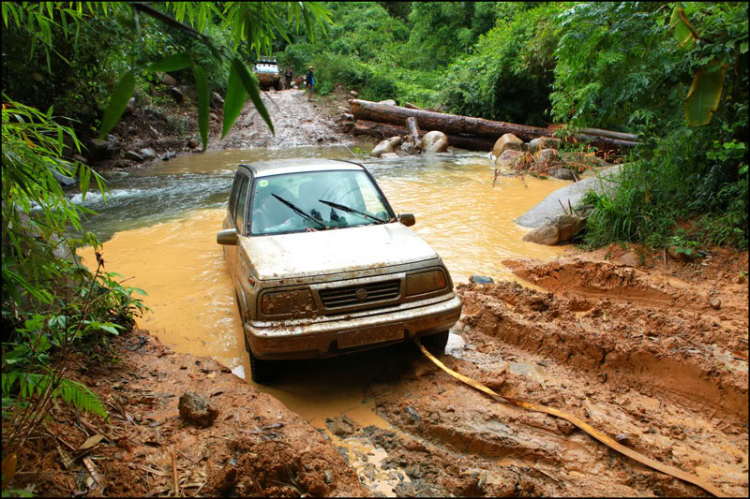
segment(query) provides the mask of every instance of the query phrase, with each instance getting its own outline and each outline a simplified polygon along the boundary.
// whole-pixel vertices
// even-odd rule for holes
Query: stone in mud
[[[192,149],[196,149],[199,145],[198,139],[192,138],[188,140],[187,145],[188,147]]]
[[[125,158],[139,163],[143,161],[143,157],[136,152],[134,151],[127,151],[124,156]]]
[[[575,180],[575,176],[571,170],[567,168],[554,168],[550,169],[548,175],[553,178],[564,180]]]
[[[629,251],[631,252],[626,253],[620,257],[620,260],[623,264],[634,267],[637,267],[641,265],[641,259],[635,252]]]
[[[492,154],[495,158],[499,158],[505,150],[509,150],[524,151],[524,141],[513,134],[507,133],[497,140],[493,148]]]
[[[558,150],[562,142],[560,139],[549,137],[540,137],[532,140],[527,144],[527,150],[533,154],[544,149],[553,149]]]
[[[475,284],[485,284],[494,283],[494,280],[490,277],[480,276],[474,275],[472,276],[471,277],[471,282]]]
[[[712,298],[710,301],[710,304],[713,309],[718,310],[721,308],[722,303],[720,299],[716,298]]]
[[[88,160],[94,163],[107,160],[112,158],[119,154],[120,150],[120,144],[116,137],[110,134],[106,136],[105,140],[93,139],[89,142],[88,153]]]
[[[554,245],[569,241],[579,232],[583,229],[585,222],[584,218],[571,215],[562,215],[553,219],[536,229],[528,233],[523,237],[523,241],[532,242],[545,245]]]
[[[418,412],[413,408],[408,406],[407,406],[403,408],[405,409],[404,410],[410,418],[411,419],[416,422],[420,422],[420,417]]]
[[[356,424],[350,419],[345,415],[343,415],[335,419],[327,419],[326,424],[331,432],[335,435],[339,437],[346,437],[354,433]]]
[[[153,148],[143,148],[138,151],[138,154],[142,157],[144,161],[152,160],[156,158],[156,154]]]
[[[212,408],[207,400],[194,392],[187,392],[180,397],[179,404],[179,409],[180,417],[192,424],[202,427],[210,427],[219,414],[218,410]]]
[[[421,147],[424,152],[443,152],[447,151],[449,144],[447,135],[439,131],[430,131],[423,136],[421,142]]]

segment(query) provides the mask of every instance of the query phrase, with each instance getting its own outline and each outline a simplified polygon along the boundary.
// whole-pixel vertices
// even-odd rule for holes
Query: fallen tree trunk
[[[415,118],[420,128],[424,130],[437,130],[450,135],[472,135],[495,141],[505,133],[511,133],[525,140],[554,135],[554,129],[537,127],[442,113],[396,106],[387,106],[364,100],[354,99],[349,102],[352,113],[358,120],[362,120],[400,125],[411,117]],[[577,139],[609,147],[634,147],[637,142],[587,134],[576,134]]]
[[[364,134],[374,136],[378,138],[387,138],[395,136],[403,136],[409,134],[408,129],[404,126],[394,125],[386,123],[380,123],[364,120],[358,120],[352,132],[355,134]],[[447,134],[449,145],[463,149],[490,152],[494,145],[494,141],[487,139],[475,137],[469,137],[451,134]],[[423,136],[426,132],[420,130],[418,135]]]
[[[415,147],[420,148],[420,131],[419,127],[415,118],[411,117],[406,119],[406,123],[409,134],[412,137]]]

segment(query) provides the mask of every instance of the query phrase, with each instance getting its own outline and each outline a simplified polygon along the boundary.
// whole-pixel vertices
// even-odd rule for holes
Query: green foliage
[[[549,96],[551,89],[555,64],[554,53],[558,38],[555,33],[554,17],[565,8],[565,4],[551,4],[525,5],[509,4],[493,29],[480,38],[471,54],[460,59],[450,66],[445,78],[439,85],[440,99],[454,113],[525,124],[542,125],[549,106]]]

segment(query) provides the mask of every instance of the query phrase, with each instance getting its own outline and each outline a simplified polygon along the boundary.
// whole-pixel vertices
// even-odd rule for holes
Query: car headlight
[[[445,273],[441,268],[432,270],[420,272],[408,275],[406,279],[406,296],[412,296],[441,290],[447,288],[447,278]]]
[[[316,308],[312,295],[309,289],[299,289],[295,290],[272,292],[263,294],[261,301],[261,309],[264,315],[268,316],[289,315],[293,318],[298,317],[303,317],[311,315],[315,312]]]

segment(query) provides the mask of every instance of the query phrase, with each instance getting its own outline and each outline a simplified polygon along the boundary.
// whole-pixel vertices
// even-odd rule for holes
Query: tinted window
[[[238,192],[238,185],[243,175],[236,174],[233,183],[232,189],[230,194],[229,203],[229,209],[230,217],[234,220],[235,214],[236,199]]]

